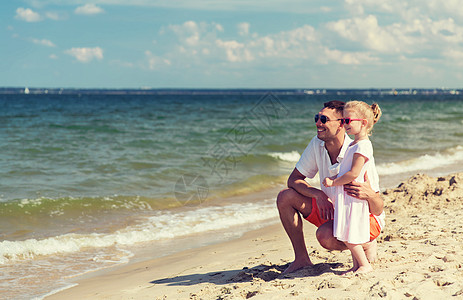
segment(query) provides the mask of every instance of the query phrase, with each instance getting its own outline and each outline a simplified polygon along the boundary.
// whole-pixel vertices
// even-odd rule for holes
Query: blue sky
[[[463,6],[459,0],[440,1],[436,0],[388,0],[384,1],[368,0],[325,1],[311,0],[249,0],[218,1],[208,0],[106,0],[96,1],[74,0],[7,0],[0,3],[0,86],[99,88],[391,88],[461,88],[463,81]]]

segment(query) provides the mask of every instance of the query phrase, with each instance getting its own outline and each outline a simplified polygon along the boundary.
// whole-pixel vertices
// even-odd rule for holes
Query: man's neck
[[[330,157],[331,163],[333,164],[337,163],[337,158],[342,148],[344,142],[345,136],[344,134],[339,134],[339,136],[328,141],[325,141],[325,147],[327,150]]]

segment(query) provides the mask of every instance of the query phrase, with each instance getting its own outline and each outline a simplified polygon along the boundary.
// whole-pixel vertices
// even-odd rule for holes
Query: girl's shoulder
[[[358,142],[358,144],[365,145],[372,145],[371,141],[369,140],[371,139],[365,138],[367,139],[363,139]]]
[[[367,139],[363,139],[365,140],[361,140],[354,144],[351,144],[350,149],[351,153],[357,153],[369,158],[373,155],[373,147],[371,141]]]
[[[372,145],[371,141],[367,138],[365,139],[363,139],[358,141],[354,141],[350,143],[349,147],[359,147],[372,146]]]

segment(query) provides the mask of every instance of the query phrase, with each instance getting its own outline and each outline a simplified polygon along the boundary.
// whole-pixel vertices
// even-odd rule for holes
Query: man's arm
[[[344,191],[349,195],[355,197],[359,199],[368,201],[370,213],[375,215],[379,215],[383,212],[384,204],[379,192],[375,192],[371,187],[368,177],[366,172],[364,177],[365,181],[364,183],[361,183],[354,181],[345,185],[344,186]]]
[[[287,186],[293,189],[302,195],[316,199],[317,204],[321,217],[328,220],[333,219],[334,213],[334,209],[333,205],[332,200],[328,198],[324,192],[310,185],[303,179],[307,178],[295,168],[291,174],[288,179]]]

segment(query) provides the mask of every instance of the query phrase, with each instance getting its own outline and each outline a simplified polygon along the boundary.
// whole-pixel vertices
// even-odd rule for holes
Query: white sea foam
[[[399,162],[381,164],[377,164],[378,175],[391,175],[412,172],[417,172],[427,170],[431,170],[436,168],[454,165],[463,163],[463,146],[456,146],[458,147],[451,148],[444,151],[433,154],[427,154],[414,158]],[[277,152],[269,153],[268,155],[283,161],[292,162],[296,163],[300,159],[300,155],[296,150],[291,152]]]
[[[283,161],[292,162],[298,162],[300,158],[301,154],[296,151],[291,151],[293,152],[277,152],[269,153],[268,155],[272,157],[276,158]]]
[[[426,170],[430,170],[441,167],[450,166],[458,164],[462,164],[463,160],[463,146],[457,146],[457,147],[449,149],[443,152],[436,153],[432,155],[427,154],[419,157],[400,162],[394,163],[389,163],[377,165],[377,170],[379,175],[391,175],[410,172],[416,172]]]
[[[89,234],[67,234],[48,238],[40,240],[32,239],[21,241],[7,241],[0,242],[0,264],[5,264],[19,260],[33,259],[38,256],[62,254],[67,254],[80,251],[85,248],[101,248],[122,245],[131,245],[142,242],[147,242],[165,239],[170,239],[191,234],[223,229],[238,225],[252,224],[278,217],[274,200],[267,200],[262,202],[255,203],[235,204],[219,207],[206,207],[184,212],[160,212],[155,216],[149,217],[144,223],[134,226],[130,226],[116,232],[108,234],[97,233]]]

